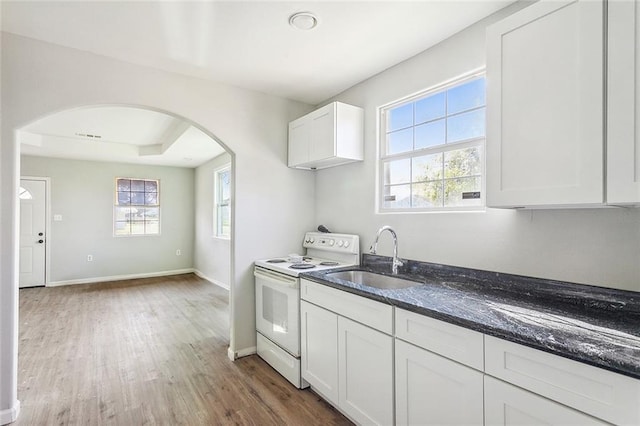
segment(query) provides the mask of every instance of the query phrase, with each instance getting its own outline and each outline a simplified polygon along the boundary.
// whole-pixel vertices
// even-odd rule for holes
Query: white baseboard
[[[193,268],[187,268],[178,270],[164,271],[147,273],[133,274],[110,276],[86,278],[81,279],[60,281],[50,282],[45,285],[48,287],[52,287],[68,285],[85,284],[104,282],[126,280],[144,278],[148,278],[164,276],[177,275],[195,272]]]
[[[255,354],[257,353],[257,347],[253,347],[245,348],[241,350],[237,351],[234,352],[229,346],[228,350],[228,358],[233,361],[234,361],[239,358]]]
[[[17,420],[20,410],[20,401],[16,400],[13,407],[9,409],[0,410],[0,425],[6,425],[12,423]]]
[[[230,289],[229,285],[217,280],[210,278],[205,275],[200,271],[196,269],[194,269],[194,273],[199,277],[212,283],[224,289],[229,291]]]

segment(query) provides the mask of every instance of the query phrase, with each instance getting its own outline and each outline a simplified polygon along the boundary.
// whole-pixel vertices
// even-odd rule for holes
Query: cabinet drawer
[[[640,380],[635,379],[592,366],[490,336],[485,336],[485,373],[511,383],[606,421],[623,425],[640,425]]]
[[[519,425],[580,426],[604,426],[608,424],[592,417],[537,395],[491,377],[485,376],[484,389],[485,393],[484,401],[485,407],[485,425],[492,425],[515,426]]]
[[[302,279],[301,282],[301,297],[302,299],[364,324],[387,334],[393,334],[393,310],[392,306],[369,299],[317,283]]]
[[[398,308],[397,307],[395,312],[396,326],[396,337],[453,360],[481,371],[484,371],[484,337],[481,333]]]

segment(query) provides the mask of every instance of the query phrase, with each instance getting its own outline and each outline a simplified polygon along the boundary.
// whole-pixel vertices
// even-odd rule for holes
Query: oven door
[[[258,332],[288,352],[296,357],[300,357],[299,308],[299,279],[267,270],[256,266],[254,272],[256,287],[256,327]]]

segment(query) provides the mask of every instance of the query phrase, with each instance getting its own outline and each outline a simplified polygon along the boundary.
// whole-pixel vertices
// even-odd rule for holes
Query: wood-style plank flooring
[[[50,288],[20,289],[20,314],[18,396],[21,402],[21,412],[16,425],[180,425],[346,425],[351,423],[311,391],[299,391],[255,355],[232,362],[227,358],[228,336],[228,292],[191,274],[177,276]]]

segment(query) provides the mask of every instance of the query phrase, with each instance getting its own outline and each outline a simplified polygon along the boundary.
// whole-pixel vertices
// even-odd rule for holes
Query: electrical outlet
[[[93,256],[91,255],[87,255],[87,260],[88,262],[92,262],[93,260]]]
[[[182,250],[178,249],[176,251],[176,256],[181,256],[181,251]]]

